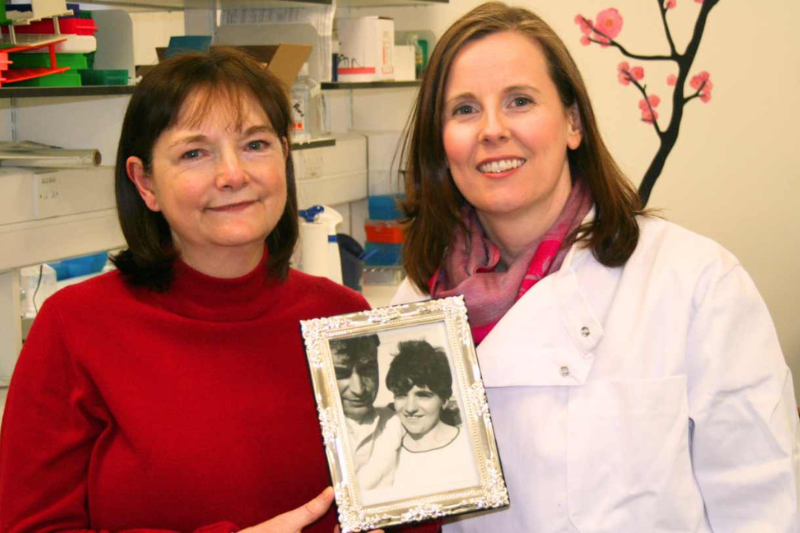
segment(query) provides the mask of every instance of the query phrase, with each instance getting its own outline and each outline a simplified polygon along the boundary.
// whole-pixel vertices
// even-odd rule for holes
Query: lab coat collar
[[[590,250],[575,244],[568,253],[559,271],[543,279],[518,300],[477,348],[482,373],[487,387],[538,385],[577,386],[585,383],[594,361],[594,349],[603,337],[603,328],[590,308],[576,274],[583,263],[593,260]],[[594,215],[594,207],[585,218],[584,222],[592,221]]]

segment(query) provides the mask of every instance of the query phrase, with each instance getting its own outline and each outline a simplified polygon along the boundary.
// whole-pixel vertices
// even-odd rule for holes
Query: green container
[[[81,76],[76,72],[72,71],[68,71],[63,73],[47,75],[42,77],[12,83],[7,85],[10,87],[70,87],[81,86]]]
[[[124,69],[120,70],[104,69],[99,70],[81,70],[79,72],[83,86],[94,85],[128,85],[128,70]]]
[[[49,54],[45,53],[13,53],[10,58],[12,62],[11,69],[33,68],[51,68]],[[74,70],[84,69],[88,68],[86,54],[70,53],[60,53],[56,55],[57,67],[68,67]]]

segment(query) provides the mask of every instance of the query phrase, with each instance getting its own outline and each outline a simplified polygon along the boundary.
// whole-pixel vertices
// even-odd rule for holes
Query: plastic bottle
[[[311,92],[312,88],[309,75],[308,63],[304,63],[296,80],[292,86],[291,93],[293,141],[301,143],[308,142],[311,138],[311,116],[314,111],[311,101]]]
[[[424,53],[419,41],[418,34],[413,33],[408,36],[409,44],[413,46],[414,50],[415,60],[415,75],[416,79],[421,79],[423,74],[424,66]]]

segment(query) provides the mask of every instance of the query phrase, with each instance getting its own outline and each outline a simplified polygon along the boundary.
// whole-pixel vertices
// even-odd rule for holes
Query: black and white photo
[[[471,338],[467,333],[465,309],[459,297],[303,322],[303,332],[325,440],[343,531],[357,531],[471,511],[481,508],[506,506],[508,500]]]

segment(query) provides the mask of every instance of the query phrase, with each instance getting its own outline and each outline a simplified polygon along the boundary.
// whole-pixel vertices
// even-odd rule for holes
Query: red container
[[[72,34],[94,36],[98,28],[92,19],[74,18],[59,18],[59,29],[62,34]],[[52,19],[45,19],[39,21],[33,22],[28,25],[19,25],[14,27],[16,33],[21,34],[54,34],[54,25]],[[7,28],[3,27],[3,33],[8,33]]]
[[[404,234],[402,225],[399,222],[391,220],[367,220],[365,223],[366,238],[367,242],[389,244],[401,244],[404,240]]]

